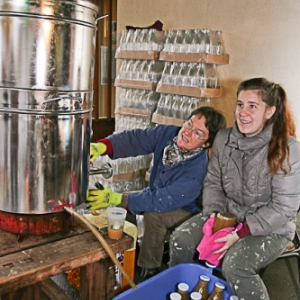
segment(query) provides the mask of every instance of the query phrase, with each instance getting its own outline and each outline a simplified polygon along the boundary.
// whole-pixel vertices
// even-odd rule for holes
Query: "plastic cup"
[[[111,239],[117,240],[121,238],[122,238],[124,225],[127,212],[126,209],[117,207],[108,207],[106,211],[107,215],[108,231],[108,237]]]

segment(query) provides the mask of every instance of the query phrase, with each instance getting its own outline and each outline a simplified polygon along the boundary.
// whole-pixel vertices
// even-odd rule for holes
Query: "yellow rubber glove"
[[[100,142],[96,143],[91,143],[90,146],[90,161],[92,161],[93,162],[97,157],[102,155],[107,151],[107,147],[104,143]]]
[[[98,189],[88,190],[87,197],[86,201],[90,210],[96,210],[106,208],[110,206],[111,205],[116,205],[116,206],[120,204],[122,199],[122,194],[116,193],[114,192],[109,188],[105,186],[101,185],[102,189]]]

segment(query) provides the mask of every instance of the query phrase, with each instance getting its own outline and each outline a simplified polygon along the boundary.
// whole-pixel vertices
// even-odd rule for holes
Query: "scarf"
[[[177,137],[175,137],[171,142],[171,143],[164,148],[164,151],[162,161],[164,166],[168,166],[170,167],[179,164],[179,163],[188,159],[196,155],[201,152],[204,148],[199,148],[192,150],[184,151],[180,149],[177,145]]]

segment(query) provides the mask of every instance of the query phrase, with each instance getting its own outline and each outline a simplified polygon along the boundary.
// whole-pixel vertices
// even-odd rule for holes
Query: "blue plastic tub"
[[[225,286],[224,296],[224,300],[229,300],[230,295],[233,295],[232,291],[227,282],[213,275],[212,272],[213,269],[209,268],[196,264],[180,264],[170,268],[147,280],[138,285],[136,290],[130,289],[120,294],[113,298],[113,300],[165,300],[169,299],[169,294],[177,290],[178,283],[183,282],[187,283],[190,287],[189,292],[191,292],[196,285],[199,279],[199,275],[208,275],[211,279],[208,286],[208,292],[211,293],[214,287],[214,282],[222,282]]]

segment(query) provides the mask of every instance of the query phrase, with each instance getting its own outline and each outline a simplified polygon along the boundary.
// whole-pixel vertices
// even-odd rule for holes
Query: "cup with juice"
[[[124,225],[127,212],[126,209],[118,207],[108,207],[106,210],[107,215],[108,233],[108,237],[111,239],[117,240],[121,238],[122,238]]]

